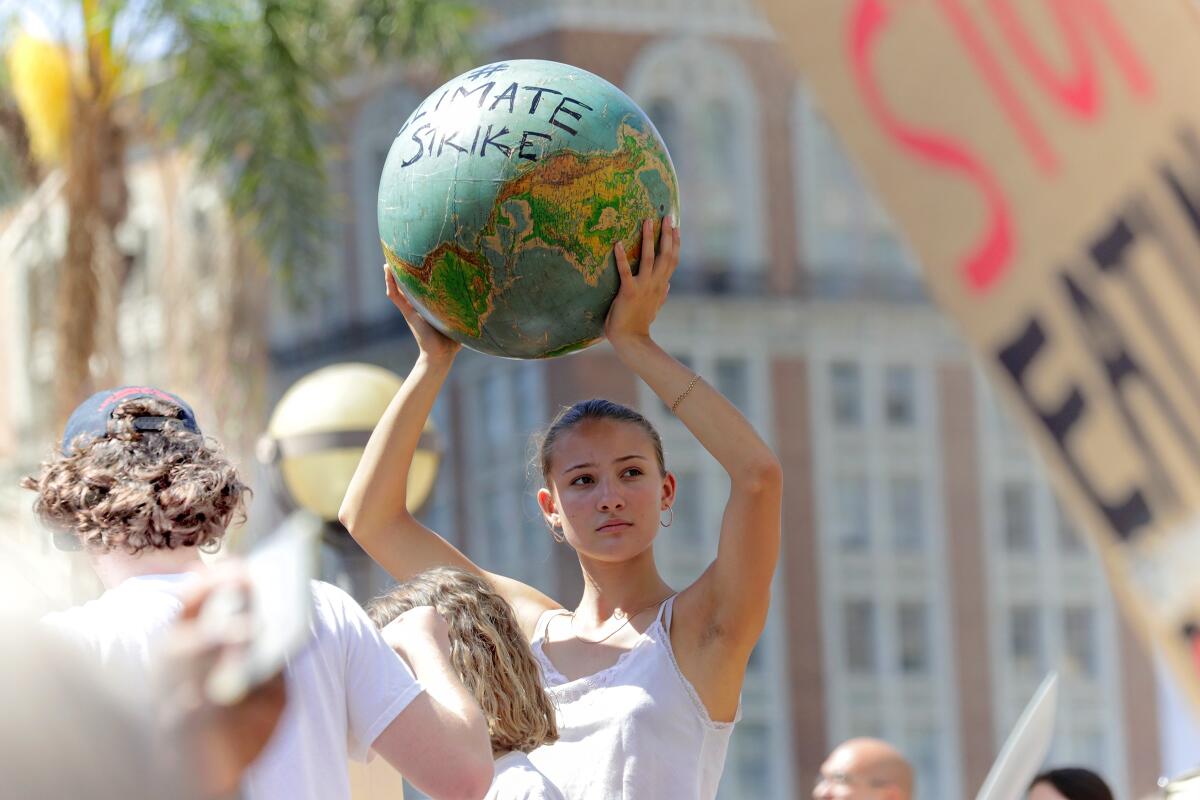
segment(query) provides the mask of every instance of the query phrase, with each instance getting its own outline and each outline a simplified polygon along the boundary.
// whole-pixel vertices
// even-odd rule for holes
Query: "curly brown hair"
[[[512,751],[526,752],[558,740],[554,706],[542,685],[540,671],[509,604],[480,576],[453,567],[437,567],[420,573],[370,602],[366,612],[378,627],[383,628],[405,611],[420,606],[433,606],[448,622],[451,647],[450,661],[465,687],[474,695],[486,718],[494,754]]]
[[[151,397],[135,397],[121,403],[114,411],[105,436],[90,442],[75,441],[67,454],[61,448],[41,466],[39,474],[22,478],[21,487],[37,492],[34,510],[49,527],[73,532],[87,549],[103,552],[114,550],[137,553],[148,548],[166,549],[199,546],[209,549],[218,546],[231,522],[244,518],[244,500],[249,491],[217,442],[186,430],[178,419],[181,413],[177,405]],[[161,431],[135,431],[133,419],[146,416],[168,417]]]

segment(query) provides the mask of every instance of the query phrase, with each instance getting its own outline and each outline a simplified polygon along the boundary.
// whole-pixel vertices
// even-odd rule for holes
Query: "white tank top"
[[[560,789],[567,800],[630,800],[655,799],[708,800],[716,795],[733,726],[740,717],[740,706],[733,722],[713,722],[693,686],[678,669],[669,636],[674,595],[661,605],[657,617],[635,646],[621,655],[615,664],[592,675],[569,681],[555,668],[544,653],[543,644],[549,620],[563,611],[547,611],[539,618],[531,645],[544,674],[547,690],[556,707],[560,740],[530,752],[530,761]]]

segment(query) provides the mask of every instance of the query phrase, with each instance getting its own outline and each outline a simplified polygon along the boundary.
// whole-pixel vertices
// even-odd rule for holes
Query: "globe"
[[[635,270],[640,254],[642,220],[655,219],[656,239],[664,214],[678,214],[678,181],[664,142],[644,112],[618,88],[583,69],[543,60],[512,60],[478,67],[444,84],[419,105],[399,131],[389,151],[381,177],[378,200],[378,224],[385,258],[403,293],[432,325],[454,340],[480,352],[511,358],[549,358],[580,350],[601,340],[606,313],[620,285],[612,247],[621,240]]]

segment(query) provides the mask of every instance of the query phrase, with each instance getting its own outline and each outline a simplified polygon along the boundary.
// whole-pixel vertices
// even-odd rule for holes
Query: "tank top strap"
[[[549,621],[556,616],[565,613],[565,609],[548,609],[541,614],[536,623],[532,642],[537,642],[545,640],[547,630]]]
[[[670,595],[660,606],[656,621],[661,621],[665,630],[669,634],[671,629],[673,606],[675,600],[678,596],[678,593]]]

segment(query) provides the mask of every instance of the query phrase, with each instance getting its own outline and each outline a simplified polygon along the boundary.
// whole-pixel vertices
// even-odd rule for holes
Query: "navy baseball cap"
[[[77,407],[70,416],[65,427],[62,443],[62,454],[68,455],[75,438],[86,435],[89,440],[104,437],[108,432],[108,423],[121,402],[132,398],[151,397],[178,406],[180,410],[179,417],[144,416],[133,418],[134,429],[144,431],[161,431],[167,420],[176,420],[187,430],[195,434],[201,434],[194,412],[188,404],[176,395],[156,388],[144,386],[127,386],[96,392]]]

